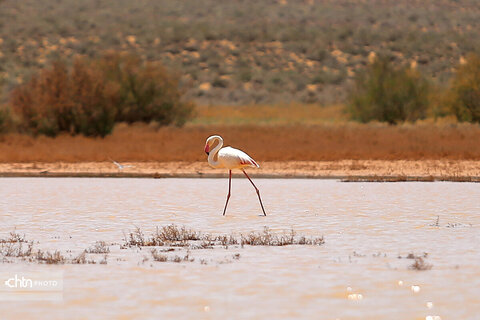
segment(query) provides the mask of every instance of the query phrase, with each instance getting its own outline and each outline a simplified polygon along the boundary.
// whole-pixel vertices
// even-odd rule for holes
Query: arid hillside
[[[168,0],[120,1],[92,0],[44,0],[2,0],[0,4],[0,78],[6,85],[4,91],[23,81],[38,69],[48,65],[50,61],[59,58],[69,61],[76,55],[99,56],[106,50],[136,52],[146,59],[160,61],[180,76],[188,98],[204,105],[230,104],[239,105],[258,103],[318,102],[322,104],[342,103],[349,83],[356,71],[361,70],[372,56],[386,54],[393,56],[397,63],[411,64],[438,83],[444,83],[468,52],[480,52],[480,3],[475,0],[404,0],[400,1],[388,0],[294,0],[262,1]]]

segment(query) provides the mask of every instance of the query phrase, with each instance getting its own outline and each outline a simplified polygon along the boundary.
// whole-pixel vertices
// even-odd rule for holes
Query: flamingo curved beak
[[[209,147],[209,146],[207,143],[205,146],[205,150],[204,148],[206,154],[209,155],[209,150],[210,152]]]

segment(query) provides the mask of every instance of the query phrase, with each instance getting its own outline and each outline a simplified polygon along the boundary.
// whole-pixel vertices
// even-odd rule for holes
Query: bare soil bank
[[[407,160],[388,161],[382,160],[342,160],[338,161],[299,161],[263,162],[260,169],[247,170],[253,177],[276,178],[328,178],[343,179],[347,181],[425,181],[443,180],[458,181],[480,181],[480,161],[428,160],[417,161]],[[155,178],[178,177],[196,177],[200,178],[227,177],[227,170],[210,168],[206,162],[130,162],[122,164],[132,166],[120,170],[112,162],[92,162],[70,163],[61,162],[47,163],[6,163],[0,164],[0,176],[74,177],[136,177]],[[243,176],[240,171],[236,171],[236,176]]]

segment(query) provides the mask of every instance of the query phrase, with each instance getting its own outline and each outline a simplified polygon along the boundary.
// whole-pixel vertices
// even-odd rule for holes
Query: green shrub
[[[394,67],[391,61],[384,57],[377,59],[363,72],[356,75],[354,87],[349,96],[349,101],[347,110],[353,119],[363,122],[368,122],[374,120],[385,122],[392,124],[405,121],[416,121],[414,120],[425,118],[429,104],[429,86],[427,82],[417,71],[407,67]]]
[[[175,124],[181,126],[193,115],[193,104],[181,100],[181,92],[178,87],[178,80],[170,75],[163,66],[157,63],[143,61],[137,56],[112,53],[105,56],[102,60],[100,66],[104,73],[106,78],[112,86],[118,88],[118,95],[116,121],[129,123],[138,122],[149,122],[154,121],[161,125]]]
[[[467,57],[466,63],[460,66],[452,81],[449,94],[449,105],[452,112],[460,121],[476,122],[480,122],[480,56],[472,54]]]

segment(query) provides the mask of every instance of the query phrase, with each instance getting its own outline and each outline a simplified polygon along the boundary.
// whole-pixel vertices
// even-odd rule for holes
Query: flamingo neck
[[[217,136],[216,139],[219,142],[217,146],[210,151],[208,158],[208,162],[211,166],[215,168],[219,168],[220,166],[220,164],[218,160],[218,156],[217,156],[220,149],[222,148],[223,144],[223,139],[219,136]],[[216,156],[217,160],[215,162],[215,158]]]

